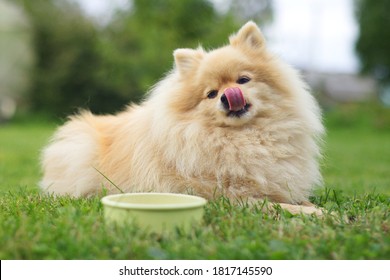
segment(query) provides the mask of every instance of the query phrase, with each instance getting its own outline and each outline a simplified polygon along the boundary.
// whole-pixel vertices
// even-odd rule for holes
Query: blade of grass
[[[118,186],[112,181],[104,174],[96,168],[94,166],[93,168],[100,174],[110,183],[123,194],[125,192],[121,190],[119,186]]]

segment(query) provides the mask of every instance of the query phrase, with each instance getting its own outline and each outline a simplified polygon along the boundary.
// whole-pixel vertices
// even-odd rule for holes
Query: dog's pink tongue
[[[229,88],[225,89],[224,93],[228,101],[229,105],[229,110],[232,111],[238,111],[242,109],[243,109],[246,104],[246,102],[241,90],[237,87],[233,87],[235,88]]]

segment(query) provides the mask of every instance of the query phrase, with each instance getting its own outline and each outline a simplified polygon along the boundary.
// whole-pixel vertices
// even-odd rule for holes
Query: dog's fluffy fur
[[[178,49],[174,52],[175,68],[151,90],[147,99],[141,105],[130,105],[127,110],[116,115],[98,116],[85,112],[73,117],[57,131],[49,145],[44,149],[42,160],[44,175],[40,186],[49,193],[77,196],[86,196],[98,193],[104,186],[111,194],[119,191],[106,180],[105,176],[126,192],[157,192],[192,193],[211,199],[221,194],[231,198],[258,200],[266,198],[271,201],[286,204],[308,204],[308,198],[313,188],[321,182],[318,161],[320,154],[319,143],[323,130],[319,107],[296,71],[268,52],[261,32],[253,22],[248,22],[236,34],[231,36],[229,45],[207,52],[202,49]],[[227,88],[239,88],[247,106],[234,113],[224,105],[221,98]],[[237,103],[242,106],[242,101],[228,100]],[[211,90],[218,91],[208,96]]]

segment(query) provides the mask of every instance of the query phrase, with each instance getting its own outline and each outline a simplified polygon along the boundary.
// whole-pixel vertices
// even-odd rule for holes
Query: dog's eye
[[[214,98],[218,95],[218,91],[216,90],[212,90],[208,92],[207,97],[210,99]]]
[[[239,78],[236,82],[239,84],[244,84],[250,81],[251,80],[250,78],[246,76],[241,76],[243,77],[239,77]]]

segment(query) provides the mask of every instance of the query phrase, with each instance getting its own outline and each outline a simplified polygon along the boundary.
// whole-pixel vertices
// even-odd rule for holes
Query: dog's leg
[[[315,207],[314,204],[313,204],[309,202],[304,202],[306,203],[302,203],[302,205],[297,205],[282,203],[278,203],[278,206],[279,204],[281,208],[291,213],[292,214],[305,214],[309,215],[313,214],[317,216],[322,216],[324,213],[322,209],[320,208]]]
[[[281,203],[271,202],[266,203],[262,200],[252,198],[248,200],[249,205],[261,205],[261,207],[266,207],[262,209],[270,213],[276,212],[275,211],[275,207],[279,207],[278,206],[294,215],[300,214],[304,214],[309,215],[313,214],[317,216],[323,216],[324,212],[322,208],[317,207],[313,204],[307,201],[301,203],[301,205],[297,205],[285,203]]]

